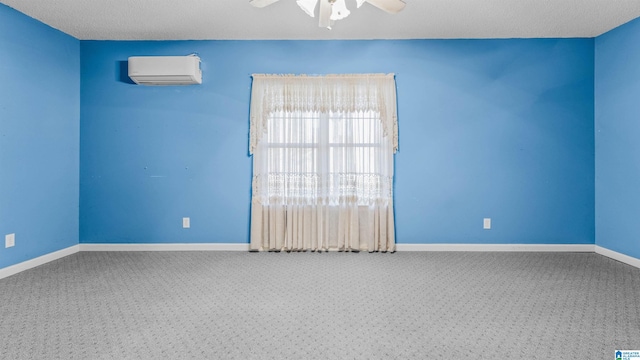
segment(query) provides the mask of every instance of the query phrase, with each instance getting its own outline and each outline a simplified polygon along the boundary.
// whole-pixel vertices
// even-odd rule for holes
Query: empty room
[[[0,359],[549,359],[553,358],[640,360],[640,0],[479,1],[465,0],[213,0],[158,1],[0,0],[0,241]]]

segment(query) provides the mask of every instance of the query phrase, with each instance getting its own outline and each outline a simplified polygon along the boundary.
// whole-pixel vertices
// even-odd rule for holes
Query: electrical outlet
[[[9,248],[15,246],[15,233],[10,234],[6,235],[5,236],[5,248]]]
[[[484,218],[483,221],[483,229],[491,229],[491,218]]]
[[[183,229],[184,228],[190,228],[190,218],[188,217],[183,217],[182,222]]]

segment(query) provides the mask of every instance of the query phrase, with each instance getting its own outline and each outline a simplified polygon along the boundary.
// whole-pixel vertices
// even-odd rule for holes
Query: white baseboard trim
[[[640,269],[640,259],[636,258],[602,247],[595,245],[595,251],[596,253],[618,261],[635,267]]]
[[[78,252],[80,252],[79,245],[73,245],[73,246],[50,253],[40,256],[36,258],[3,268],[0,269],[0,279],[2,279],[21,272],[59,259]]]
[[[80,251],[249,251],[249,244],[237,243],[168,243],[164,244],[160,243],[153,243],[151,244],[80,244]]]
[[[530,252],[594,252],[594,245],[572,244],[560,245],[516,244],[396,244],[396,251],[466,251],[489,252],[493,251]],[[219,243],[184,243],[186,244],[173,243],[161,244],[156,243],[152,244],[80,244],[80,251],[249,251],[249,244]]]
[[[495,252],[594,252],[595,245],[587,244],[396,244],[396,251],[442,251]]]
[[[0,269],[0,279],[13,275],[81,251],[249,251],[249,244],[235,243],[202,243],[180,244],[170,243],[172,244],[79,244],[4,268]],[[640,259],[639,259],[595,245],[585,244],[455,244],[396,244],[396,251],[400,252],[407,251],[460,251],[483,252],[593,252],[635,267],[640,269]]]

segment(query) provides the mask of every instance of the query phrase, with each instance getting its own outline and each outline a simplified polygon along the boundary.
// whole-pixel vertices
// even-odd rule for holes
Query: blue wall
[[[183,243],[202,242],[247,243],[249,234],[251,159],[247,152],[251,73],[396,73],[399,102],[400,150],[396,157],[395,206],[398,243],[483,243],[594,244],[594,39],[533,39],[521,40],[294,41],[199,41],[123,42],[85,41],[81,42],[81,102],[80,243]],[[145,87],[131,84],[125,72],[129,55],[185,55],[195,52],[203,59],[204,85],[184,87]],[[493,218],[493,230],[482,230],[482,217]],[[191,229],[181,229],[181,217],[191,216]]]
[[[55,30],[0,3],[0,268],[8,266],[77,244],[79,223],[79,177],[80,41]],[[4,249],[4,234],[16,233],[16,247]]]
[[[343,41],[261,41],[81,42],[0,4],[0,234],[17,233],[17,245],[7,250],[0,246],[0,269],[77,243],[248,242],[251,160],[247,153],[250,73],[305,73],[392,72],[397,73],[401,150],[396,156],[396,207],[398,243],[593,243],[640,259],[640,204],[638,155],[640,75],[640,20],[635,20],[594,39]],[[126,58],[133,55],[178,55],[196,52],[203,58],[205,85],[186,87],[144,87],[133,85],[126,75]],[[493,217],[493,230],[481,231],[482,217]],[[192,229],[180,229],[180,218],[191,216]]]
[[[639,18],[596,38],[595,46],[595,116],[596,168],[596,241],[597,245],[640,259],[640,23]]]

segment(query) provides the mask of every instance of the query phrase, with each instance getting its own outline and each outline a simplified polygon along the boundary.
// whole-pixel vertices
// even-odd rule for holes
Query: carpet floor
[[[561,358],[584,359],[613,359],[616,349],[640,350],[640,270],[593,253],[398,252],[393,254],[361,253],[141,252],[82,252],[0,280],[0,359],[546,359]]]

